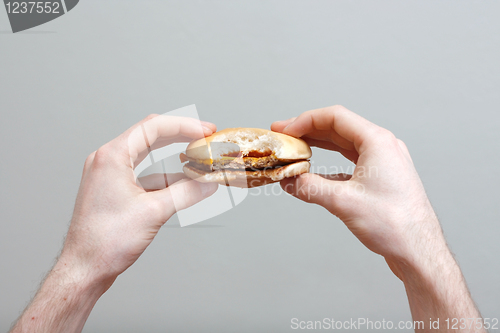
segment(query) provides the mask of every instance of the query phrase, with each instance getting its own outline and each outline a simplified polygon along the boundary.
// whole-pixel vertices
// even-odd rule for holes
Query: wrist
[[[391,269],[404,283],[412,315],[414,320],[442,319],[440,329],[446,332],[444,324],[446,318],[480,318],[481,316],[472,299],[461,271],[453,255],[449,249],[443,237],[442,241],[435,241],[431,248],[423,249],[409,257],[394,259],[386,259]]]
[[[392,251],[385,258],[390,267],[399,278],[405,283],[415,277],[425,278],[430,275],[434,275],[438,271],[442,271],[444,267],[457,266],[444,237],[439,221],[433,211],[429,213],[421,214],[421,218],[410,223],[405,223],[404,231],[393,243],[394,245]]]
[[[78,291],[87,294],[98,295],[99,298],[104,292],[106,292],[115,280],[117,276],[113,275],[111,276],[102,272],[98,267],[93,267],[90,265],[86,264],[74,257],[63,252],[49,274],[49,277],[53,277],[66,285],[76,287]]]
[[[460,270],[452,254],[444,241],[443,243],[433,246],[432,250],[424,250],[419,253],[415,253],[412,255],[398,258],[386,259],[392,269],[395,270],[397,275],[407,287],[416,286],[424,287],[430,282],[435,283],[445,276],[459,272]]]
[[[61,256],[46,278],[30,305],[23,314],[11,331],[12,333],[25,332],[81,332],[86,321],[91,311],[95,304],[102,295],[111,285],[114,280],[98,278],[70,260],[65,256]]]

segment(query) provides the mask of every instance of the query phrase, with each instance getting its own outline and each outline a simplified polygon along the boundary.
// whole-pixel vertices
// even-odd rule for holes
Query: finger
[[[277,132],[282,132],[283,129],[297,118],[298,117],[294,117],[287,120],[276,121],[271,124],[271,130]]]
[[[353,144],[350,142],[340,137],[340,135],[330,130],[324,130],[320,131],[314,131],[302,137],[310,146],[320,147],[321,148],[340,152],[343,156],[347,158],[354,163],[356,163],[359,155],[353,148]],[[273,122],[271,126],[271,130],[278,132],[283,132],[284,128],[285,128],[294,121],[298,117],[294,117],[287,120]],[[342,147],[333,142],[338,142],[342,144]]]
[[[147,157],[150,152],[155,150],[177,142],[191,142],[193,139],[189,137],[180,135],[179,136],[171,138],[169,138],[159,139],[150,146],[150,148],[140,152],[134,162],[134,168],[138,165]]]
[[[217,129],[216,125],[210,122],[202,121],[199,122],[201,123],[203,127],[207,127],[207,128],[211,129],[212,132],[216,132],[217,130]]]
[[[351,179],[352,177],[352,175],[343,173],[338,173],[340,174],[315,174],[323,178],[328,180],[341,181],[346,181]]]
[[[340,179],[345,176],[337,176],[339,180],[331,180],[326,178],[336,178],[333,176],[323,176],[307,173],[293,178],[287,178],[281,181],[280,184],[284,191],[306,202],[317,204],[324,207],[333,214],[339,216],[341,213],[349,208],[349,192],[350,183]]]
[[[301,137],[303,139],[307,137],[314,139],[332,142],[336,144],[336,145],[345,149],[351,150],[355,150],[353,143],[349,141],[341,136],[336,132],[330,128],[327,130],[314,130],[306,134]],[[293,121],[289,120],[290,121],[285,121],[277,124],[273,123],[274,126],[272,128],[274,131],[283,133],[284,131]]]
[[[332,129],[331,126],[326,126],[327,130],[316,128],[318,129],[313,130],[302,136],[303,140],[306,137],[335,143],[336,145],[345,149],[351,150],[355,150],[353,143],[348,140],[344,138]],[[293,118],[288,120],[275,123],[274,130],[282,133],[289,125],[293,123],[296,118]]]
[[[214,194],[218,188],[218,183],[203,183],[193,180],[185,178],[175,183],[164,189],[157,191],[147,193],[152,199],[160,204],[163,209],[164,216],[163,217],[163,221],[165,221],[169,218],[176,212],[187,208]]]
[[[314,147],[318,147],[324,149],[340,152],[341,154],[352,162],[356,164],[359,157],[359,155],[355,150],[351,150],[345,149],[332,142],[328,141],[319,140],[313,139],[306,137],[301,138],[311,146]]]
[[[374,132],[380,130],[381,128],[358,115],[341,106],[334,106],[326,108],[308,111],[302,114],[283,129],[283,133],[297,137],[301,137],[310,133],[316,133],[319,131],[331,131],[332,135],[332,141],[345,149],[349,145],[360,153],[363,148],[363,143],[372,136]]]
[[[176,142],[183,142],[201,138],[211,135],[216,129],[215,125],[200,121],[193,118],[169,116],[165,115],[151,117],[145,121],[140,123],[129,131],[124,133],[117,141],[127,140],[128,154],[133,165],[137,158],[153,148],[158,148]]]
[[[186,178],[185,173],[171,173],[169,174],[157,173],[138,178],[137,181],[138,185],[147,191],[151,191],[163,189],[169,186],[169,184],[173,184],[178,181],[182,179]]]

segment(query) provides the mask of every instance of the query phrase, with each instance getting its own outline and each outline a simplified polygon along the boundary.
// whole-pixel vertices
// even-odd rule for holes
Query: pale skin
[[[310,145],[339,152],[357,165],[353,175],[326,175],[304,174],[296,178],[285,179],[280,183],[284,190],[304,201],[320,205],[341,219],[356,237],[370,250],[383,256],[394,273],[405,285],[413,320],[429,321],[440,318],[440,332],[447,332],[444,322],[445,318],[482,318],[471,297],[460,269],[447,246],[440,225],[425,193],[406,146],[390,132],[339,106],[303,112],[299,117],[273,123],[272,130],[305,139]],[[182,175],[170,175],[168,188],[163,177],[144,179],[138,187],[132,170],[147,154],[149,145],[152,149],[175,142],[188,141],[210,135],[217,130],[215,125],[186,118],[153,115],[145,119],[89,156],[86,160],[72,220],[61,255],[31,303],[14,325],[10,332],[80,332],[96,302],[114,282],[116,278],[135,262],[152,241],[162,225],[178,210],[186,208],[214,193],[218,187],[214,184],[204,184],[185,179]],[[474,327],[459,332],[486,332]],[[439,331],[425,326],[422,332]]]
[[[182,175],[173,175],[168,179],[179,180],[166,188],[164,178],[154,179],[147,179],[148,187],[144,188],[136,184],[133,168],[148,152],[148,145],[155,148],[175,142],[189,141],[210,135],[217,130],[214,124],[202,122],[187,118],[152,115],[135,125],[117,138],[108,143],[89,156],[86,161],[71,223],[60,257],[31,303],[10,332],[80,332],[97,300],[112,284],[117,277],[137,260],[154,238],[160,228],[176,211],[190,206],[214,193],[218,186],[214,184],[204,184],[185,179]],[[148,188],[165,188],[157,191],[148,191]]]
[[[353,234],[370,250],[383,256],[392,271],[405,285],[413,320],[428,323],[430,318],[434,320],[440,319],[440,332],[447,332],[446,318],[475,318],[479,321],[481,316],[472,299],[460,269],[447,245],[438,220],[429,201],[405,144],[390,132],[372,123],[341,106],[334,106],[302,113],[299,117],[273,123],[271,129],[278,132],[305,139],[310,145],[339,152],[357,165],[352,175],[328,175],[304,174],[294,179],[285,179],[281,183],[284,190],[304,201],[321,205],[341,219]],[[478,325],[471,328],[460,329],[459,332],[486,332]],[[418,332],[438,331],[427,326]]]

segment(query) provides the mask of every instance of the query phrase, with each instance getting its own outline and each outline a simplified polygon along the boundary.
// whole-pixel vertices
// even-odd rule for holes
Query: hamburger
[[[188,162],[183,167],[183,171],[188,177],[201,182],[215,182],[223,185],[247,188],[260,186],[279,181],[285,178],[296,176],[309,171],[310,167],[309,158],[313,155],[308,144],[303,140],[283,134],[262,129],[252,128],[229,128],[215,133],[208,137],[191,142],[184,153],[180,155],[181,162]]]

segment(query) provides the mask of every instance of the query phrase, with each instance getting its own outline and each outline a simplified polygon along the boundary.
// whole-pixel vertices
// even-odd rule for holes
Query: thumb
[[[324,207],[333,214],[337,216],[347,209],[349,205],[350,189],[350,182],[345,181],[351,177],[342,174],[336,175],[324,175],[305,173],[293,178],[287,178],[281,181],[281,186],[284,191],[306,202],[317,204]]]
[[[199,202],[215,193],[218,188],[218,183],[203,183],[188,179],[182,179],[164,189],[147,193],[151,196],[157,201],[158,201],[165,211],[164,221],[168,220],[170,217],[178,211],[185,209]]]

